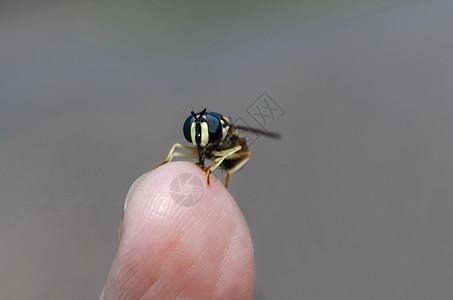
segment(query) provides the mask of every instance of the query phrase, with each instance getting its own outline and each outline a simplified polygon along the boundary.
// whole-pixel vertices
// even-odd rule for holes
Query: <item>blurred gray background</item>
[[[251,126],[259,126],[248,113],[262,102],[253,102],[265,91],[284,111],[266,119],[266,128],[283,134],[283,140],[259,139],[251,146],[254,156],[244,169],[232,178],[230,190],[248,221],[256,248],[257,282],[256,299],[450,299],[453,292],[453,1],[343,0],[293,1],[83,1],[2,1],[0,5],[0,299],[97,299],[115,254],[122,203],[132,181],[161,162],[174,142],[184,142],[182,124],[193,106],[197,110],[204,108],[240,119]]]

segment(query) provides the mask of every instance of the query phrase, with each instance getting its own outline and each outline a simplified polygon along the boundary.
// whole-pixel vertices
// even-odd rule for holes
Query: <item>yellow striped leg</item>
[[[230,175],[234,174],[236,172],[242,168],[245,164],[251,157],[252,156],[252,152],[245,152],[241,153],[236,153],[227,158],[232,159],[237,159],[241,158],[241,160],[237,163],[238,164],[226,172],[224,185],[225,185],[226,188],[228,188],[229,179]]]
[[[213,160],[214,161],[203,170],[206,174],[207,171],[207,185],[210,186],[210,175],[216,168],[220,166],[225,159],[230,157],[230,156],[238,151],[243,147],[241,146],[237,146],[230,149],[225,150],[221,151],[212,151],[213,156],[218,156],[217,158]]]
[[[175,143],[177,144],[174,144],[169,153],[167,156],[166,160],[158,166],[155,168],[157,168],[165,164],[170,162],[174,157],[190,157],[197,158],[198,156],[196,147],[193,147],[185,146],[179,143]],[[183,149],[190,151],[190,153],[175,152],[175,151],[177,147]]]

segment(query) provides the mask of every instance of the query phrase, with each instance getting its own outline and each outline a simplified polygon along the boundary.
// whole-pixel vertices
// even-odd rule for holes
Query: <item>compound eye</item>
[[[212,143],[219,141],[222,137],[222,124],[220,118],[218,114],[211,113],[207,113],[204,115],[208,125],[209,135],[209,142]]]
[[[184,123],[183,128],[183,132],[184,136],[189,143],[192,143],[191,132],[191,128],[192,124],[194,121],[194,116],[189,116]]]

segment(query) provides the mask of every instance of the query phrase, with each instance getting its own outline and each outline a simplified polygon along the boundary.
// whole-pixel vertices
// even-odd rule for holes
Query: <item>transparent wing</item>
[[[272,138],[278,139],[282,138],[280,134],[275,132],[267,131],[261,129],[248,127],[246,126],[240,126],[232,125],[232,127],[239,130],[252,132],[258,134],[256,135],[261,135]]]

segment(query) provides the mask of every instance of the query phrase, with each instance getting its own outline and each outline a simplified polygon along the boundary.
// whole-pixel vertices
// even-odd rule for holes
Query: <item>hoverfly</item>
[[[218,113],[212,112],[206,112],[206,108],[199,113],[195,113],[192,109],[190,116],[186,120],[183,126],[183,131],[185,139],[196,147],[185,146],[179,143],[174,144],[169,153],[166,159],[160,166],[169,162],[175,157],[190,157],[199,159],[196,163],[203,171],[207,176],[207,185],[210,186],[210,174],[219,167],[226,171],[224,185],[228,188],[229,177],[243,167],[252,155],[248,148],[245,138],[239,132],[239,130],[250,131],[260,135],[275,138],[280,138],[279,134],[258,129],[241,126],[236,126],[230,122],[227,118]],[[190,152],[175,152],[176,148],[181,148]],[[213,160],[210,164],[205,166],[205,159]]]

